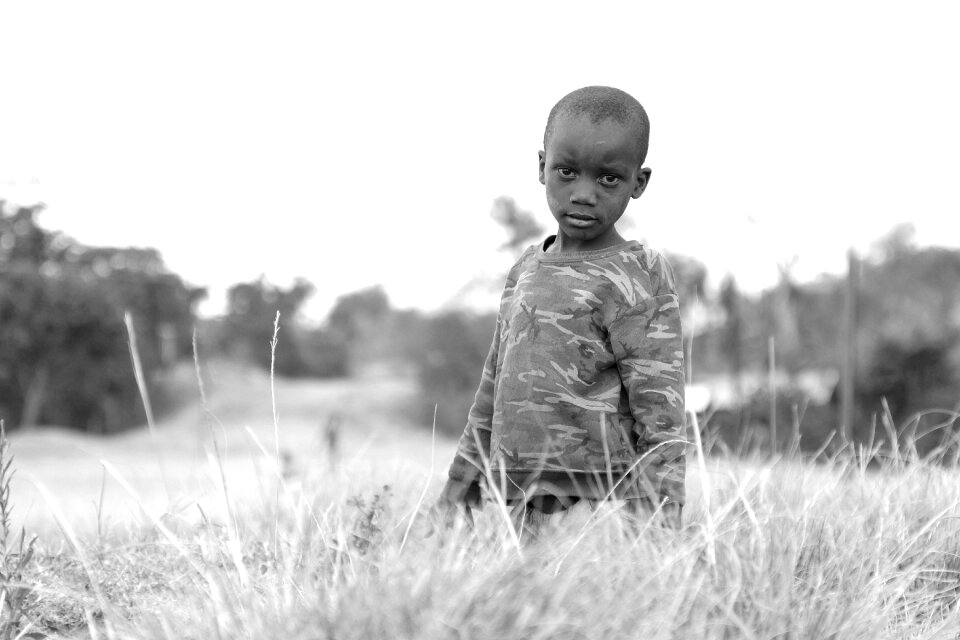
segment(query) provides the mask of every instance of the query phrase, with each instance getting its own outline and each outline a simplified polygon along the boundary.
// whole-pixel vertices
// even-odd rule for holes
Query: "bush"
[[[128,310],[134,319],[142,363],[150,387],[158,375],[181,357],[189,355],[195,304],[206,292],[188,286],[177,276],[167,271],[159,254],[153,249],[90,248],[37,226],[33,216],[43,208],[8,207],[0,200],[0,326],[4,327],[0,348],[0,417],[10,425],[58,424],[91,431],[110,432],[142,423],[144,416],[131,365],[124,315]]]
[[[749,397],[742,407],[735,409],[723,409],[708,413],[701,418],[701,427],[704,431],[705,446],[716,446],[738,454],[770,450],[771,399],[769,389],[760,389]],[[778,389],[776,394],[777,451],[786,451],[793,446],[798,446],[801,451],[816,451],[828,441],[839,424],[837,408],[829,404],[822,405],[812,402],[802,390],[788,387]]]
[[[946,436],[960,429],[960,418],[955,414],[960,408],[960,374],[957,370],[953,355],[960,350],[955,339],[941,340],[917,340],[911,343],[889,340],[880,344],[875,351],[857,394],[861,417],[860,423],[873,422],[868,416],[877,416],[876,422],[889,419],[896,428],[907,429],[915,439],[918,452],[923,456],[942,442]],[[885,416],[887,408],[891,414]]]
[[[415,365],[421,393],[421,404],[417,410],[417,419],[429,425],[436,407],[437,430],[457,436],[462,432],[479,382],[484,362],[490,347],[495,319],[493,314],[482,315],[463,311],[449,311],[425,319],[420,324],[419,335],[411,343],[410,357]]]

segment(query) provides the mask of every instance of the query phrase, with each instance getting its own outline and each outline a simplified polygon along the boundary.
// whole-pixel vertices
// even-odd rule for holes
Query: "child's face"
[[[556,244],[561,252],[603,249],[623,241],[614,226],[624,212],[631,198],[638,198],[646,187],[651,171],[641,167],[635,129],[610,119],[595,124],[586,116],[561,116],[555,123],[553,132],[544,151],[539,151],[539,180],[545,185],[548,205],[559,226]]]

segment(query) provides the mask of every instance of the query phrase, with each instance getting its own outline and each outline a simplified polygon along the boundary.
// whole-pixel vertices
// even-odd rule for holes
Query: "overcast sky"
[[[496,250],[505,237],[488,215],[495,197],[509,195],[548,226],[551,221],[535,168],[545,120],[552,103],[574,88],[590,84],[616,85],[637,97],[651,114],[650,188],[628,208],[624,235],[706,262],[715,283],[728,270],[749,290],[774,283],[778,264],[790,264],[799,279],[842,269],[848,246],[864,250],[898,223],[914,222],[919,242],[960,246],[960,81],[960,4],[952,2],[638,2],[553,2],[404,3],[4,2],[0,10],[0,199],[48,203],[40,223],[89,244],[156,246],[174,271],[214,293],[205,311],[218,312],[225,286],[261,276],[282,284],[303,275],[318,287],[311,309],[321,314],[338,294],[381,282],[397,306],[439,307],[470,279],[505,270],[510,258]]]

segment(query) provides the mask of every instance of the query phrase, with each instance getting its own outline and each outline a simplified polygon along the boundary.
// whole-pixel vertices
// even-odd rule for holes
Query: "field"
[[[787,456],[774,460],[706,458],[691,453],[684,527],[673,531],[652,520],[638,535],[615,512],[602,510],[538,541],[519,540],[496,503],[482,511],[474,530],[441,528],[427,510],[441,486],[455,443],[401,417],[415,390],[407,382],[386,377],[340,382],[292,382],[214,365],[206,377],[206,397],[155,427],[105,441],[55,430],[11,434],[9,450],[16,473],[9,485],[12,525],[39,535],[31,558],[19,564],[12,532],[4,548],[3,570],[18,579],[4,597],[20,606],[4,609],[0,637],[137,638],[532,638],[960,638],[960,475],[956,468],[925,463],[888,449],[813,461]],[[339,423],[339,442],[331,452],[326,428]]]

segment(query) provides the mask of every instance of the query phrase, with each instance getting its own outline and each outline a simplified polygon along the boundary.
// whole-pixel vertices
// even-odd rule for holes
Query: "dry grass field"
[[[3,570],[15,578],[4,592],[6,606],[0,626],[0,638],[442,638],[446,639],[781,638],[960,638],[960,474],[957,469],[878,453],[813,462],[794,457],[738,460],[690,457],[689,498],[682,530],[665,529],[653,521],[639,533],[624,526],[617,512],[601,510],[537,541],[519,540],[497,504],[485,508],[473,530],[437,528],[428,511],[456,445],[404,420],[400,408],[414,392],[411,384],[388,378],[328,383],[283,381],[222,367],[210,367],[206,411],[199,403],[149,430],[101,440],[55,430],[12,434],[6,455],[17,472],[9,484],[12,526],[39,534],[31,558],[19,564],[13,530],[4,548]],[[331,420],[340,424],[338,450],[331,456],[325,431]]]

